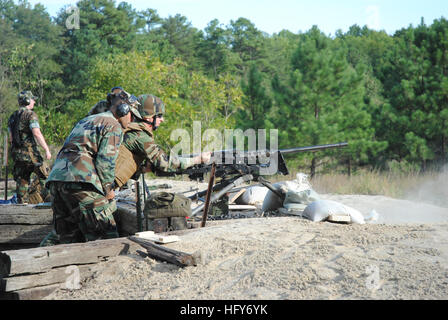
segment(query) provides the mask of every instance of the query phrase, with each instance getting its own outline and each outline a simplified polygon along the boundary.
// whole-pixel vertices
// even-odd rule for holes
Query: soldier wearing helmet
[[[164,121],[165,106],[161,99],[151,94],[145,94],[138,97],[139,106],[138,110],[141,116],[137,121],[131,123],[125,131],[122,146],[121,144],[116,164],[115,183],[115,187],[121,187],[131,178],[137,179],[141,172],[157,171],[168,172],[175,171],[179,169],[185,169],[197,164],[210,162],[211,152],[205,152],[198,156],[193,158],[181,158],[168,156],[154,140],[154,132]]]
[[[51,153],[45,140],[41,132],[37,114],[33,110],[37,98],[33,95],[31,91],[21,91],[18,95],[19,110],[15,111],[10,117],[8,121],[8,126],[9,138],[11,145],[11,154],[14,164],[13,175],[16,182],[17,203],[28,203],[28,188],[30,181],[30,175],[34,172],[39,179],[39,183],[43,187],[48,174],[47,168],[44,164],[44,160],[38,148],[38,143],[45,151],[45,159],[51,160]]]
[[[113,214],[116,210],[116,205],[114,201],[114,178],[116,159],[123,135],[123,131],[131,121],[132,108],[122,99],[113,99],[111,107],[108,111],[86,117],[77,123],[65,141],[63,146],[58,155],[46,183],[50,190],[52,198],[52,203],[54,230],[41,242],[40,246],[47,246],[59,243],[66,243],[83,242],[118,237],[117,227]]]

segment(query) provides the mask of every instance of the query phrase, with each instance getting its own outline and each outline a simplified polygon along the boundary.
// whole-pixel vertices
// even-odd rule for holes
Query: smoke
[[[405,198],[406,199],[411,201],[427,203],[442,207],[448,208],[448,165],[445,165],[440,173],[423,182],[418,186],[406,193]]]

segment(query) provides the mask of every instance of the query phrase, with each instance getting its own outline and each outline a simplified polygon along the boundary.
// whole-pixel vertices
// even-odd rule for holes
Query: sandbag
[[[269,190],[266,195],[264,201],[263,200],[262,211],[264,212],[276,210],[282,207],[283,205],[283,199],[279,198],[276,194]],[[281,182],[277,183],[274,183],[273,186],[285,193],[287,192],[286,182]]]
[[[312,188],[307,190],[299,191],[292,190],[288,190],[286,194],[285,199],[283,203],[283,207],[287,209],[291,209],[304,210],[308,204],[320,200],[319,196]]]
[[[146,200],[144,208],[144,213],[149,219],[172,217],[186,217],[191,215],[191,200],[183,195],[165,192],[158,192],[156,193],[152,193],[148,200]]]
[[[235,202],[238,204],[247,205],[254,205],[258,203],[263,203],[264,200],[269,190],[267,187],[261,186],[251,186],[253,187],[248,187],[244,193],[240,196],[238,198]]]
[[[295,180],[275,183],[274,186],[278,189],[285,195],[285,199],[281,199],[270,190],[267,193],[262,207],[262,211],[269,211],[276,210],[282,207],[289,209],[302,210],[306,207],[306,205],[314,201],[319,200],[318,194],[312,190],[311,186],[308,180],[308,176],[303,173],[297,173]]]
[[[353,223],[363,224],[365,223],[363,215],[359,211],[355,209],[338,202],[330,200],[318,200],[308,205],[305,209],[302,216],[315,222],[325,221],[330,215],[350,215],[351,221]]]

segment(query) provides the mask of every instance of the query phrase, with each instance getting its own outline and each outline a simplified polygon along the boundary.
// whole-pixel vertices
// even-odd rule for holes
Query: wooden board
[[[229,210],[256,210],[257,208],[256,206],[250,205],[235,205],[237,204],[233,205],[234,204],[230,205],[229,206]]]
[[[48,213],[52,213],[52,212],[51,208],[43,208],[41,209],[35,208],[35,205],[27,205],[11,204],[9,205],[0,205],[0,215],[3,214],[42,214],[46,212]]]
[[[131,246],[135,246],[135,243],[125,238],[117,238],[115,239],[101,240],[84,243],[68,244],[49,247],[41,247],[29,249],[13,250],[0,252],[0,277],[10,276],[31,273],[39,273],[48,271],[53,268],[75,264],[79,265],[84,264],[96,263],[104,260],[108,257],[115,256],[128,253]]]
[[[148,240],[153,241],[156,243],[160,243],[164,244],[169,243],[180,241],[179,237],[175,235],[164,235],[156,234],[152,231],[146,231],[144,232],[140,232],[135,234],[135,236],[139,238]]]
[[[39,300],[47,296],[60,287],[60,284],[55,284],[46,286],[30,288],[11,292],[0,292],[0,300]]]
[[[351,222],[351,218],[350,215],[347,215],[337,214],[335,215],[329,215],[327,219],[327,221],[332,222],[345,223],[349,223]]]
[[[51,225],[0,225],[0,243],[17,244],[39,244],[45,237],[54,227]]]
[[[69,277],[73,274],[73,270],[69,267],[76,267],[79,272],[80,281],[86,279],[91,273],[92,268],[92,264],[89,265],[71,266],[62,267],[50,270],[49,272],[28,275],[8,277],[0,280],[0,291],[7,292],[17,291],[30,288],[37,287],[45,286],[55,284],[65,283]]]
[[[52,224],[53,218],[53,214],[51,210],[41,209],[42,210],[32,209],[32,211],[26,212],[0,212],[0,225],[9,224],[15,224],[36,225],[48,225]]]
[[[246,188],[244,188],[240,190],[235,194],[233,195],[229,202],[229,204],[233,204],[246,190]]]

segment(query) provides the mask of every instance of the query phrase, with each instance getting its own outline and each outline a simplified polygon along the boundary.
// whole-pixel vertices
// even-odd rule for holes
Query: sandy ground
[[[243,300],[328,299],[448,299],[448,209],[422,203],[377,196],[347,195],[321,195],[321,199],[329,199],[340,202],[359,210],[365,216],[374,208],[380,216],[376,222],[365,224],[339,224],[327,222],[313,222],[297,217],[274,217],[239,219],[217,222],[205,228],[192,230],[180,237],[180,241],[165,246],[189,253],[201,253],[201,261],[198,266],[182,268],[133,253],[113,258],[108,261],[95,265],[93,276],[82,282],[82,289],[73,291],[58,289],[46,299],[151,299],[192,300],[239,299]]]

